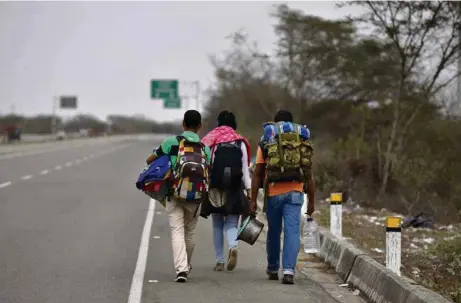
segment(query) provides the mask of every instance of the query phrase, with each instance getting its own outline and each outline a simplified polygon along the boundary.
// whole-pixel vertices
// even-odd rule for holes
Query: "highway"
[[[137,137],[107,140],[83,141],[78,145],[64,141],[59,148],[44,150],[34,145],[17,157],[13,153],[0,155],[0,303],[117,303],[137,303],[141,302],[170,303],[182,302],[197,303],[258,302],[265,303],[292,302],[333,303],[339,302],[358,303],[364,301],[358,297],[348,295],[346,290],[342,291],[332,274],[318,274],[313,270],[311,276],[307,277],[298,272],[296,285],[283,285],[279,282],[267,281],[264,273],[265,263],[264,243],[257,242],[254,247],[241,243],[240,248],[239,262],[235,272],[213,272],[214,260],[211,230],[211,220],[200,219],[196,236],[197,245],[188,284],[173,283],[174,278],[168,220],[163,208],[136,189],[134,183],[144,163],[146,157],[160,142],[158,137]]]

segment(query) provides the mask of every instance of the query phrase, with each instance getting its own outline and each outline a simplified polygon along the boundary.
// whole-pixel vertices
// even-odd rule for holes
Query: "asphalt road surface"
[[[358,303],[363,300],[332,291],[336,279],[333,275],[312,271],[310,278],[298,273],[296,285],[283,285],[279,282],[267,281],[264,273],[265,261],[264,245],[258,242],[252,247],[241,243],[240,248],[239,263],[234,272],[213,272],[214,260],[212,245],[211,220],[200,220],[196,236],[197,243],[188,284],[180,284],[173,282],[174,277],[168,219],[163,208],[136,189],[134,183],[144,163],[146,157],[159,142],[159,138],[135,137],[131,139],[103,140],[97,143],[84,143],[77,147],[65,143],[58,149],[35,153],[31,150],[18,157],[0,157],[0,303],[7,303],[114,303],[118,302],[129,303],[149,302],[156,303],[204,302],[209,303],[246,302],[319,302],[323,303],[344,302]]]

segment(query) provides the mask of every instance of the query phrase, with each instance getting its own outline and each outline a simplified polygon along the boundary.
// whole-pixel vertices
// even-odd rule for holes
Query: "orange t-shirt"
[[[268,195],[269,197],[283,194],[287,193],[291,191],[298,191],[302,193],[303,191],[303,182],[293,181],[288,181],[286,182],[273,182],[268,184]],[[256,164],[263,164],[266,162],[265,161],[261,147],[258,147],[256,157]]]

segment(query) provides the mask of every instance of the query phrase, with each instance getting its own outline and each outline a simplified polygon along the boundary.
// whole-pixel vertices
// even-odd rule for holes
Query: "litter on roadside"
[[[413,227],[416,228],[422,228],[433,229],[434,227],[435,222],[434,217],[423,212],[422,212],[415,216],[409,216],[404,219],[402,225],[403,228]]]

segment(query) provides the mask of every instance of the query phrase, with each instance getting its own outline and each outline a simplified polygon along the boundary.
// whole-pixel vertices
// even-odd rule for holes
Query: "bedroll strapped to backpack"
[[[150,197],[158,201],[165,206],[166,199],[169,194],[170,187],[171,167],[170,157],[168,155],[164,155],[156,159],[141,172],[136,182],[136,187]]]
[[[206,160],[205,147],[202,142],[190,142],[181,136],[177,137],[179,144],[177,162],[173,172],[172,195],[175,198],[182,201],[193,203],[201,203],[208,189],[208,172]]]
[[[287,122],[279,122],[277,123],[266,123],[264,127],[265,133],[260,144],[266,159],[267,182],[296,181],[305,182],[309,178],[312,166],[313,148],[309,138],[310,134],[308,129],[298,124]]]

